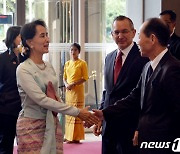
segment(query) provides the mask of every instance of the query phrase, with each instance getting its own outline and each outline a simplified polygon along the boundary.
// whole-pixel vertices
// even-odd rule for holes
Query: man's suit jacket
[[[114,51],[108,54],[105,60],[105,66],[104,73],[105,81],[104,86],[105,84],[105,90],[103,93],[102,103],[100,109],[103,109],[109,106],[114,104],[116,101],[121,99],[127,96],[130,92],[136,85],[139,79],[143,66],[147,63],[148,59],[144,58],[141,57],[138,46],[137,46],[135,42],[134,45],[130,51],[124,63],[115,85],[113,80],[114,78],[114,63],[116,56],[117,50]],[[132,112],[121,121],[121,123],[118,121],[112,121],[107,123],[103,122],[103,130],[102,135],[107,135],[110,137],[118,137],[123,135],[126,139],[128,135],[132,137],[132,136],[136,127],[137,127],[137,122],[139,114],[139,108],[134,108],[134,112]],[[120,124],[123,123],[123,125]]]
[[[139,135],[140,141],[172,141],[172,139],[180,137],[180,94],[180,63],[175,58],[174,59],[168,51],[162,58],[157,66],[154,71],[146,86],[145,85],[145,80],[147,71],[150,64],[151,63],[147,63],[144,68],[140,79],[138,83],[136,88],[131,92],[129,96],[124,99],[117,101],[114,105],[107,108],[103,110],[104,117],[107,122],[114,120],[121,119],[127,114],[127,111],[133,111],[134,106],[141,106],[140,118],[138,127],[139,131]]]
[[[169,43],[168,41],[169,45],[168,43],[168,48],[170,52],[173,56],[179,60],[180,60],[180,37],[178,36],[174,33],[173,34],[170,38]]]

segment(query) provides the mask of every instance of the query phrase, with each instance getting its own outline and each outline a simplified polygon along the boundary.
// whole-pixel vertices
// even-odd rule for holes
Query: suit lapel
[[[170,55],[168,51],[162,58],[157,66],[153,72],[153,73],[147,84],[146,89],[148,89],[148,85],[149,87],[151,83],[152,85],[152,80],[153,82],[154,78],[155,80],[159,72],[162,68],[163,65],[167,60]]]
[[[148,62],[145,66],[143,71],[142,74],[142,80],[141,93],[141,110],[144,104],[145,92],[145,91],[147,88],[146,89],[147,84],[145,83],[148,70],[149,66],[150,66],[150,62]]]
[[[143,80],[142,82],[144,90],[143,90],[144,92],[143,97],[140,98],[144,100],[141,100],[141,105],[142,103],[144,108],[146,105],[146,108],[149,104],[148,105],[147,100],[150,96],[151,97],[152,92],[150,92],[154,89],[152,89],[153,85],[153,81],[154,83],[155,81],[157,77],[157,76],[162,68],[164,63],[166,62],[170,55],[168,51],[162,58],[157,66],[153,72],[152,75],[146,85],[145,87],[145,82],[147,71],[149,65],[147,66],[144,74],[145,75]]]
[[[114,88],[119,87],[119,84],[121,84],[122,80],[126,74],[127,71],[131,64],[131,63],[136,56],[137,54],[137,52],[134,52],[138,50],[138,48],[135,42],[127,57],[122,67],[116,83],[114,87]]]
[[[112,79],[110,80],[109,80],[110,84],[113,90],[114,84],[114,64],[117,52],[117,49],[113,52],[112,59],[109,63],[109,67],[111,68],[107,69],[111,72],[107,72],[109,75],[109,79]]]

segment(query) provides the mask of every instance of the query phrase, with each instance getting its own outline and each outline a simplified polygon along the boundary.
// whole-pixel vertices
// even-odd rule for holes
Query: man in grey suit
[[[178,144],[175,139],[180,137],[180,94],[180,64],[178,60],[171,56],[171,55],[168,51],[167,46],[169,38],[169,31],[165,23],[161,20],[157,18],[152,18],[143,23],[140,29],[139,42],[141,53],[141,55],[145,57],[149,57],[150,62],[146,64],[143,70],[139,81],[135,89],[125,98],[118,101],[113,105],[106,108],[102,110],[95,110],[95,115],[100,118],[104,118],[107,122],[112,121],[117,121],[123,119],[129,112],[133,111],[135,106],[140,106],[141,108],[140,116],[138,126],[138,131],[136,134],[136,139],[138,138],[140,149],[140,154],[168,154],[172,153],[172,150],[177,150],[177,146]],[[137,140],[133,144],[138,144]],[[150,75],[151,69],[152,67],[152,74]]]
[[[133,41],[136,31],[133,24],[132,20],[127,17],[123,16],[117,16],[114,20],[112,26],[112,36],[114,40],[118,47],[118,49],[113,51],[107,55],[105,60],[104,75],[104,88],[105,88],[103,92],[102,101],[100,109],[103,109],[114,104],[118,100],[128,95],[131,90],[135,87],[139,79],[143,66],[147,63],[148,59],[141,57],[138,46]],[[137,154],[137,147],[133,147],[132,139],[137,126],[140,107],[135,107],[133,111],[128,114],[125,118],[120,121],[109,121],[107,122],[103,121],[102,132],[102,154]],[[101,127],[102,123],[100,122],[99,126],[94,126],[94,134],[98,136],[101,132]]]

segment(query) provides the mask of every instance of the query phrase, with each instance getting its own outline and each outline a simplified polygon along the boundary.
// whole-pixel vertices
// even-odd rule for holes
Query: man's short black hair
[[[176,13],[174,11],[170,10],[166,10],[162,12],[161,11],[160,16],[163,15],[169,15],[170,16],[170,20],[174,22],[176,21]]]
[[[157,38],[159,42],[162,46],[167,46],[169,40],[170,34],[170,32],[167,26],[161,19],[157,18],[151,18],[147,20],[147,24],[144,29],[144,31],[143,31],[146,36],[148,37],[152,34],[154,34]]]

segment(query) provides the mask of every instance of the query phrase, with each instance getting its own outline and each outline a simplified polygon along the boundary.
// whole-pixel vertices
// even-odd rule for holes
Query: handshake
[[[94,125],[95,125],[93,131],[93,133],[97,136],[101,134],[101,131],[102,121],[104,118],[102,110],[93,109],[92,111],[94,112],[89,112],[88,109],[89,111],[89,107],[90,106],[86,107],[83,109],[81,109],[79,114],[78,117],[79,118],[83,121],[84,121],[84,127],[88,127],[89,128]]]

